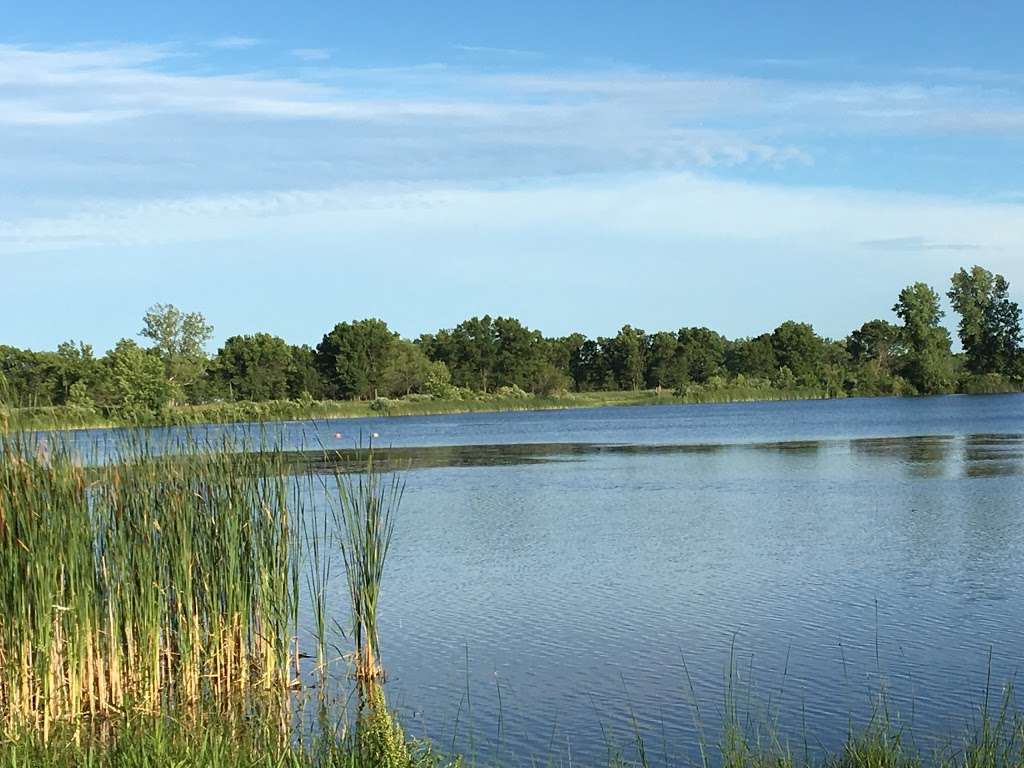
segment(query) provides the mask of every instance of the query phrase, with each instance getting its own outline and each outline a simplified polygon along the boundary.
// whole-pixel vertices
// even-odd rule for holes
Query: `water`
[[[852,721],[868,718],[874,695],[884,688],[922,746],[962,726],[983,700],[990,657],[995,700],[1024,658],[1024,529],[1020,517],[1024,488],[1024,395],[661,407],[356,420],[287,426],[282,438],[290,448],[350,444],[360,432],[393,447],[490,446],[403,454],[426,457],[410,471],[383,593],[383,658],[390,675],[387,691],[408,730],[488,760],[517,764],[530,758],[604,762],[607,740],[633,750],[632,713],[651,762],[696,754],[695,699],[710,742],[716,742],[726,688],[732,686],[740,711],[760,721],[774,715],[794,750],[838,746]],[[340,587],[333,604],[343,613],[346,600]]]

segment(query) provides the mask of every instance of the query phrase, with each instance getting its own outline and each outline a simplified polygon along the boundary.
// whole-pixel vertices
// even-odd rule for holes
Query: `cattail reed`
[[[301,500],[282,453],[270,449],[238,454],[227,446],[177,445],[174,456],[161,456],[141,439],[121,449],[119,458],[84,467],[64,441],[51,439],[45,444],[23,434],[0,435],[0,731],[50,733],[56,725],[136,711],[156,713],[200,703],[226,710],[249,698],[288,691],[294,681],[292,645],[298,613],[298,541],[292,529]]]

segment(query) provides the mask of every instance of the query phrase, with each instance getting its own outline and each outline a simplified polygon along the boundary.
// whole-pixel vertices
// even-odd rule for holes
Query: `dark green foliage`
[[[504,403],[512,392],[532,395],[538,408],[544,398],[564,398],[565,393],[673,391],[690,400],[779,396],[783,393],[826,397],[1021,391],[1024,386],[1022,313],[1003,277],[976,266],[953,275],[948,295],[960,316],[959,331],[965,354],[953,355],[937,292],[922,282],[906,287],[893,308],[900,325],[884,319],[869,320],[840,342],[823,338],[808,324],[788,320],[767,334],[731,340],[704,326],[649,333],[626,324],[614,336],[591,339],[580,333],[551,338],[511,317],[483,315],[411,341],[402,339],[381,320],[367,319],[337,324],[316,347],[290,345],[270,334],[232,336],[209,362],[202,351],[211,330],[200,313],[183,313],[172,305],[155,305],[146,316],[143,335],[154,343],[147,353],[163,364],[163,382],[146,359],[127,346],[96,360],[89,345],[68,341],[55,351],[37,352],[0,345],[1,405],[31,410],[30,422],[48,424],[61,413],[76,423],[192,421],[200,412],[218,420],[288,414],[293,418],[339,413],[338,400],[379,400],[376,410],[388,413],[425,412],[426,405],[408,399],[433,398],[441,409],[477,409],[489,395]]]
[[[598,343],[603,354],[607,359],[607,365],[617,389],[637,391],[644,386],[647,363],[646,333],[627,324],[623,326],[614,338],[599,338]]]
[[[289,376],[293,361],[292,350],[283,339],[263,332],[248,336],[231,336],[216,355],[211,372],[214,378],[219,379],[234,399],[247,400],[278,400],[287,399],[290,393]]]
[[[770,334],[763,334],[755,338],[738,340],[732,343],[726,351],[725,364],[728,371],[734,375],[744,375],[749,377],[770,378],[778,371],[779,366]]]
[[[484,392],[496,386],[494,379],[498,355],[498,344],[493,320],[489,315],[467,319],[451,330],[440,330],[434,335],[423,339],[425,350],[431,360],[444,362],[448,368],[454,385]]]
[[[858,329],[852,332],[846,341],[846,349],[852,361],[857,364],[876,361],[883,370],[891,373],[895,360],[903,354],[903,334],[899,327],[885,320],[877,319],[866,322]]]
[[[893,308],[894,313],[904,321],[903,334],[907,347],[901,366],[901,375],[921,394],[932,394],[952,391],[954,380],[953,361],[950,349],[950,337],[948,331],[939,324],[944,314],[940,307],[938,294],[929,286],[919,282],[904,288]]]
[[[318,367],[323,377],[328,396],[338,398],[362,398],[373,397],[383,386],[385,371],[398,336],[389,330],[384,321],[373,318],[346,323],[340,323],[324,336],[316,351]]]
[[[826,356],[825,341],[817,335],[810,324],[787,321],[775,329],[771,335],[771,342],[777,363],[780,368],[787,368],[795,378],[796,383],[802,386],[815,386],[821,384],[824,378],[823,371]]]
[[[616,388],[615,381],[608,358],[598,342],[588,339],[577,347],[570,359],[570,375],[577,391],[596,391],[611,390]]]
[[[647,340],[647,369],[646,384],[648,388],[673,387],[678,386],[684,382],[685,373],[677,358],[678,344],[676,336],[669,332],[658,332],[649,336]]]
[[[316,355],[315,351],[307,345],[291,345],[291,365],[288,372],[288,389],[290,397],[294,399],[301,399],[305,397],[313,399],[321,399],[327,395],[323,379],[317,366]]]
[[[961,269],[952,276],[948,297],[961,317],[958,328],[965,355],[965,367],[972,374],[999,374],[1010,376],[1017,374],[1023,336],[1020,306],[1009,299],[1009,284],[1002,275],[995,275],[979,266],[973,266],[970,271]]]
[[[686,379],[698,383],[705,383],[713,377],[721,374],[724,370],[726,350],[728,342],[724,336],[706,327],[680,329],[677,336],[678,345],[677,350],[678,370],[685,373]]]

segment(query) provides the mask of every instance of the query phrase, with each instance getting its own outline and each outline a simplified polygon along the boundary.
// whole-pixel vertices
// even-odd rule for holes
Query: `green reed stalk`
[[[141,440],[124,448],[116,461],[87,467],[60,438],[0,433],[0,733],[29,728],[46,738],[56,724],[120,715],[129,709],[153,713],[203,702],[226,710],[254,696],[286,692],[294,682],[291,646],[297,621],[299,556],[292,523],[301,503],[282,453],[270,449],[239,455],[227,447],[179,446],[180,454],[162,457]]]
[[[370,701],[372,689],[383,676],[380,660],[380,643],[377,614],[385,562],[394,531],[394,516],[400,504],[405,484],[393,473],[387,481],[375,467],[372,450],[367,454],[366,472],[350,475],[335,474],[341,504],[334,508],[351,600],[353,626],[354,664],[360,695],[364,704]]]

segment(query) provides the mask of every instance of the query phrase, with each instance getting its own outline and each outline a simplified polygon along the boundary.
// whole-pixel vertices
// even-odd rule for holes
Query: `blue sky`
[[[757,334],[787,319],[805,320],[834,337],[888,311],[902,285],[924,279],[943,292],[956,267],[978,263],[1005,274],[1024,301],[1024,59],[1018,49],[1024,9],[1021,3],[776,3],[325,3],[200,3],[39,2],[6,9],[0,40],[0,343],[49,349],[65,338],[83,339],[101,350],[136,332],[146,306],[159,301],[206,313],[219,340],[260,329],[313,345],[337,321],[374,315],[409,337],[480,313],[511,314],[548,333],[611,334],[626,322],[651,330],[706,324],[733,336]]]

